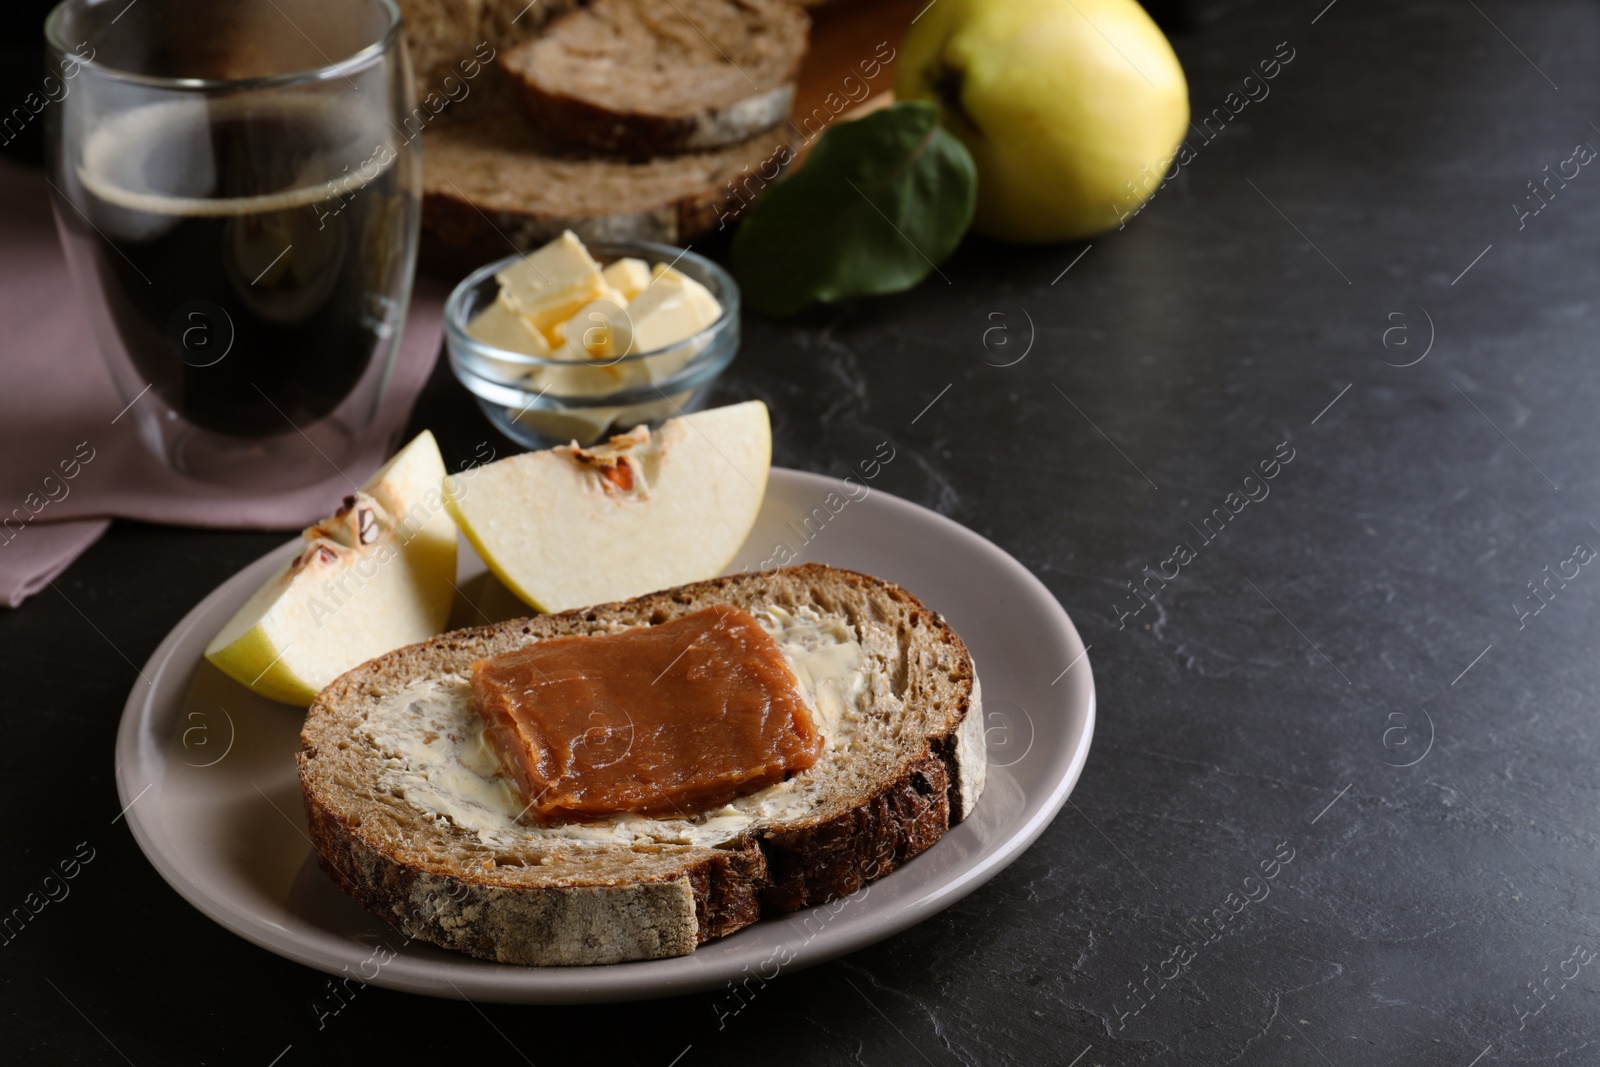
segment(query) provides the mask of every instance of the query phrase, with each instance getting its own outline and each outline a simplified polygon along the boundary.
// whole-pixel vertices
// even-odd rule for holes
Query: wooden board
[[[841,117],[854,117],[892,101],[893,61],[911,21],[927,6],[928,0],[837,0],[809,10],[813,23],[810,47],[799,75],[792,118],[802,152],[829,123]]]

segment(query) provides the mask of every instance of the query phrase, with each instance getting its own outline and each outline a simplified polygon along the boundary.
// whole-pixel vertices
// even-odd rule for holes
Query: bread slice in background
[[[970,656],[959,636],[937,615],[899,586],[850,571],[810,564],[696,583],[624,602],[454,632],[386,654],[344,675],[321,693],[307,715],[297,760],[311,838],[322,867],[361,903],[411,937],[499,962],[539,965],[595,964],[676,956],[774,913],[788,912],[851,893],[923,852],[972,810],[984,785],[981,696]],[[860,645],[866,686],[848,730],[840,725],[816,764],[788,781],[694,819],[628,817],[550,828],[503,824],[470,808],[437,815],[445,801],[421,802],[450,778],[395,723],[468,751],[474,715],[465,697],[472,662],[552,636],[600,634],[664,621],[723,603],[757,613],[774,609],[845,625]]]
[[[776,130],[721,148],[636,161],[563,146],[529,127],[517,112],[507,109],[438,123],[424,133],[423,261],[432,270],[464,272],[516,252],[530,252],[569,229],[586,241],[652,241],[682,245],[733,220],[794,158],[785,130]]]
[[[595,0],[551,20],[542,34],[500,54],[499,63],[520,96],[528,119],[540,131],[568,142],[635,157],[718,147],[742,141],[787,119],[793,102],[796,78],[806,50],[810,19],[787,0]]]

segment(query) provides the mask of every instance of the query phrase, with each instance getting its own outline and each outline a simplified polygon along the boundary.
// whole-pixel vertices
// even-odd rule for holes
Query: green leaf
[[[840,123],[824,133],[799,171],[773,186],[745,217],[732,244],[732,265],[745,302],[760,312],[777,315],[792,314],[813,301],[834,302],[854,297],[903,291],[917,284],[955,249],[973,219],[977,179],[973,161],[965,146],[940,126],[937,106],[918,101],[898,103],[857,120]]]

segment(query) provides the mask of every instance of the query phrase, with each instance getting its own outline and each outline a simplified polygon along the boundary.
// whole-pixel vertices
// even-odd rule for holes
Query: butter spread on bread
[[[739,833],[761,817],[781,817],[803,810],[818,781],[793,778],[751,792],[704,812],[679,818],[647,817],[627,812],[581,821],[526,824],[525,789],[505,772],[482,717],[473,711],[470,680],[428,681],[385,702],[363,727],[375,743],[395,754],[379,771],[379,784],[399,792],[421,812],[450,820],[490,844],[525,839],[529,832],[573,840],[661,842],[680,844],[717,844]],[[825,617],[806,607],[795,614],[776,606],[755,611],[754,620],[772,637],[794,677],[821,741],[818,755],[831,749],[843,751],[856,741],[864,721],[868,679],[861,666],[861,649],[848,622],[841,617]],[[625,746],[638,721],[619,709],[600,709],[595,723],[598,763],[619,757],[611,738],[619,736]]]

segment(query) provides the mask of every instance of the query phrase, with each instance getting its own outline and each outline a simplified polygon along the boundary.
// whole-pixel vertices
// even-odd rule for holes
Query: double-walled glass
[[[46,21],[50,71],[64,89],[50,110],[50,172],[58,229],[114,382],[147,444],[176,469],[198,479],[251,488],[276,488],[321,480],[368,440],[393,362],[414,274],[420,206],[420,143],[403,132],[415,95],[397,7],[389,0],[65,0]]]

